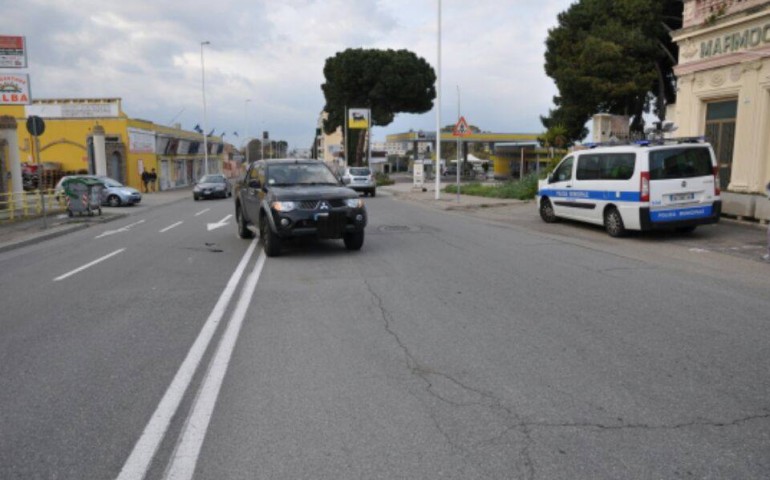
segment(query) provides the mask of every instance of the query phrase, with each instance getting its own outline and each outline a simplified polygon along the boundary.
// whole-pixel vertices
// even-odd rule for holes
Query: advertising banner
[[[21,36],[8,36],[0,35],[0,68],[27,68],[27,61],[25,43],[25,37]]]
[[[25,108],[27,115],[36,115],[45,118],[113,118],[119,115],[118,103],[90,102],[79,102],[77,103],[47,104],[37,104],[31,105]]]
[[[132,128],[128,128],[129,146],[130,153],[146,153],[151,154],[155,152],[155,147],[156,143],[155,136],[155,132]]]
[[[29,75],[25,74],[0,74],[0,105],[26,105],[30,103]]]
[[[369,129],[369,119],[370,113],[368,109],[353,108],[348,110],[348,129]]]

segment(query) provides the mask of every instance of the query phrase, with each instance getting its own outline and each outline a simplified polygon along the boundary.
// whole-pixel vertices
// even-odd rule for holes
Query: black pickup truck
[[[364,241],[364,231],[368,221],[366,208],[358,193],[344,186],[338,177],[321,161],[306,159],[272,159],[256,161],[250,164],[243,178],[236,184],[235,211],[238,233],[241,238],[253,238],[258,230],[267,257],[280,255],[283,241],[292,237],[313,236],[318,238],[343,239],[345,247],[350,250],[360,250]]]

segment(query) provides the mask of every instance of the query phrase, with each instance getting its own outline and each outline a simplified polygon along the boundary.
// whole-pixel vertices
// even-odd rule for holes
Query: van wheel
[[[684,234],[688,234],[694,232],[696,228],[696,226],[688,226],[684,227],[680,227],[676,228],[676,232],[679,233]]]
[[[546,198],[541,200],[540,207],[540,215],[543,221],[547,223],[554,223],[557,221],[557,217],[555,215],[553,207],[549,199]]]
[[[620,237],[625,236],[626,232],[621,215],[615,206],[605,210],[604,221],[605,228],[610,237]]]

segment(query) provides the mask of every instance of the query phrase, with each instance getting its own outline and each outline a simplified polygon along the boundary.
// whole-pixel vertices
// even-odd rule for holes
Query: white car
[[[718,222],[721,212],[720,185],[716,160],[712,147],[700,138],[670,139],[662,144],[646,142],[620,146],[602,146],[573,152],[563,159],[548,178],[539,182],[537,200],[540,215],[545,222],[555,222],[559,217],[603,225],[609,235],[616,237],[624,235],[627,230],[645,231],[663,229],[672,229],[689,233],[699,225]]]
[[[371,171],[368,167],[349,167],[344,170],[342,177],[342,181],[347,187],[359,192],[363,192],[366,195],[376,196],[376,183],[373,175]]]

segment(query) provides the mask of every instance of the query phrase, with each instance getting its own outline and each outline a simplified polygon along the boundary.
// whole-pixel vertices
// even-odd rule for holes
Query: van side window
[[[632,153],[624,153],[620,154],[610,153],[605,154],[584,154],[579,157],[576,175],[577,180],[628,180],[633,176],[635,165],[635,159],[636,155]]]
[[[686,178],[713,175],[711,157],[708,149],[703,147],[685,147],[681,148],[653,151],[650,154],[650,180]]]
[[[558,182],[567,181],[571,179],[572,175],[573,157],[568,157],[560,164],[554,172],[552,178],[554,182]]]

